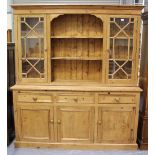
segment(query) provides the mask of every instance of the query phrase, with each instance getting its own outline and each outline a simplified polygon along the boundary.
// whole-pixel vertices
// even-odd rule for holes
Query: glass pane
[[[132,59],[133,49],[133,39],[130,39],[130,48],[129,55],[129,59]]]
[[[38,34],[34,31],[32,29],[27,35],[26,37],[29,38],[38,38]]]
[[[21,36],[23,36],[23,37],[27,35],[29,31],[30,33],[31,29],[24,23],[21,23]]]
[[[118,27],[115,23],[111,23],[110,26],[110,37],[114,37],[120,30]]]
[[[113,78],[116,79],[127,79],[127,75],[120,69],[114,74]]]
[[[36,64],[35,68],[41,73],[44,73],[44,61],[42,60],[41,60]]]
[[[129,23],[131,24],[128,24],[124,30],[127,34],[129,37],[133,37],[134,24],[133,23]]]
[[[33,67],[27,75],[28,78],[40,78],[40,75]]]
[[[25,19],[25,22],[32,28],[39,22],[39,18],[37,17],[29,18],[29,17]]]
[[[44,58],[44,39],[41,38],[40,41],[41,46],[40,44],[41,47],[41,58]]]
[[[133,37],[133,33],[134,25],[133,20],[129,18],[115,18],[115,21],[114,22],[110,20],[111,24],[110,25],[110,37],[124,37],[128,38],[129,37]]]
[[[132,61],[129,61],[122,67],[124,71],[128,74],[131,74],[132,68]]]
[[[21,20],[21,22],[24,22],[25,20],[26,19],[22,17]]]
[[[110,59],[114,57],[113,53],[114,53],[113,47],[114,41],[113,43],[114,39],[110,39],[110,45],[109,58]]]
[[[22,54],[22,58],[25,58],[25,39],[22,38],[21,41],[21,46]]]
[[[44,18],[42,17],[40,17],[40,21],[44,21]]]
[[[109,74],[113,74],[119,67],[114,61],[109,61]]]
[[[33,38],[27,38],[26,41],[26,55],[28,58],[32,57],[30,58],[35,58],[39,57],[40,52],[39,51],[39,47],[40,49],[39,44],[39,39]]]
[[[34,31],[37,32],[37,36],[38,35],[41,37],[43,37],[44,32],[43,28],[44,24],[45,23],[41,22],[36,26],[35,25]]]
[[[27,72],[31,67],[31,65],[25,60],[23,60],[22,63],[22,73],[27,73]]]
[[[115,59],[128,59],[128,40],[126,39],[115,39],[114,46],[114,51]]]
[[[122,28],[127,24],[129,23],[129,18],[115,18],[115,22]]]
[[[134,22],[134,18],[131,18],[131,22]]]

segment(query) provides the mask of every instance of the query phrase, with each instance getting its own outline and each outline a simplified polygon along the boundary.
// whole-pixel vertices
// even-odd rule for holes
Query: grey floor
[[[36,149],[32,148],[34,149],[20,148],[14,148],[14,143],[12,143],[9,147],[8,145],[7,153],[8,151],[7,155],[146,155],[149,153],[146,151],[139,151],[141,150],[133,151],[94,151],[90,150],[92,151],[75,150],[65,150],[49,149]]]

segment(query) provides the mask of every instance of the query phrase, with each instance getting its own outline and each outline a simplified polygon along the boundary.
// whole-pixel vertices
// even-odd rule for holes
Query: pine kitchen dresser
[[[91,4],[84,4],[80,5],[76,4],[32,4],[12,5],[14,16],[14,26],[16,57],[16,85],[12,87],[14,102],[14,112],[16,136],[15,147],[40,147],[59,148],[82,149],[137,149],[137,132],[138,118],[140,94],[141,90],[138,85],[140,37],[141,11],[144,6],[131,6]]]

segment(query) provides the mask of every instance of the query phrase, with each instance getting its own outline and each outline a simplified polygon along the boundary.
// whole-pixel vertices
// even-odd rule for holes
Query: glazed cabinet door
[[[46,39],[46,16],[40,15],[35,15],[31,16],[19,16],[18,19],[18,39],[18,59],[19,62],[17,67],[19,67],[19,80],[23,82],[31,82],[35,83],[40,82],[46,82],[47,80],[47,58]]]
[[[53,108],[50,107],[44,104],[45,105],[35,105],[31,104],[27,105],[23,104],[19,106],[18,111],[18,124],[19,134],[20,140],[27,141],[53,141],[54,137],[53,114]]]
[[[138,51],[136,47],[137,43],[136,43],[140,36],[137,35],[137,29],[138,27],[137,18],[133,16],[110,16],[108,20],[109,25],[108,26],[108,41],[107,43],[108,49],[106,53],[108,58],[107,74],[106,72],[108,83],[116,85],[133,85],[137,83],[137,79],[138,73],[136,69],[138,66],[138,59],[137,55]]]
[[[60,106],[56,108],[57,112],[57,120],[58,138],[58,142],[65,142],[84,143],[91,143],[93,142],[93,138],[94,120],[94,108],[90,107],[79,107],[75,106],[75,107],[64,106]]]
[[[101,143],[116,143],[120,144],[125,143],[133,143],[135,138],[134,135],[134,122],[135,112],[135,108],[134,108],[130,106],[108,106],[106,107],[100,107],[99,109],[98,126],[98,141]]]

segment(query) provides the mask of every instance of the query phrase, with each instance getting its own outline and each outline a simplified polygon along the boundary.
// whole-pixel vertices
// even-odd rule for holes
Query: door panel
[[[58,141],[61,142],[68,142],[92,143],[93,141],[93,137],[94,119],[94,108],[90,107],[76,107],[78,106],[73,107],[63,106],[59,106],[61,107],[57,107],[57,116],[58,134]]]
[[[47,57],[46,46],[46,36],[45,38],[46,33],[45,30],[46,32],[45,26],[46,28],[46,20],[45,16],[20,16],[19,19],[19,45],[20,45],[19,50],[19,60],[20,64],[19,65],[19,69],[20,73],[19,74],[20,80],[24,81],[25,82],[42,82],[46,81],[47,77],[46,75],[47,71],[47,65],[46,67],[47,62],[46,61]]]
[[[19,118],[20,122],[20,133],[21,133],[20,137],[22,140],[31,141],[53,141],[54,137],[53,118],[53,108],[48,107],[50,106],[45,106],[45,103],[44,106],[33,105],[29,104],[30,105],[21,105],[19,109],[20,114],[17,116],[21,117]]]
[[[135,55],[136,49],[135,45],[136,40],[135,39],[136,31],[136,27],[137,21],[135,17],[127,16],[111,16],[109,19],[109,24],[110,22],[109,29],[109,33],[108,31],[109,36],[108,55],[108,79],[109,83],[118,84],[122,83],[123,84],[132,84],[134,79],[134,75],[137,74],[134,72],[135,66]]]
[[[111,106],[107,107],[100,107],[99,110],[98,130],[98,141],[102,143],[132,143],[134,139],[134,118],[135,112],[133,107],[127,106],[123,107],[123,106]]]

